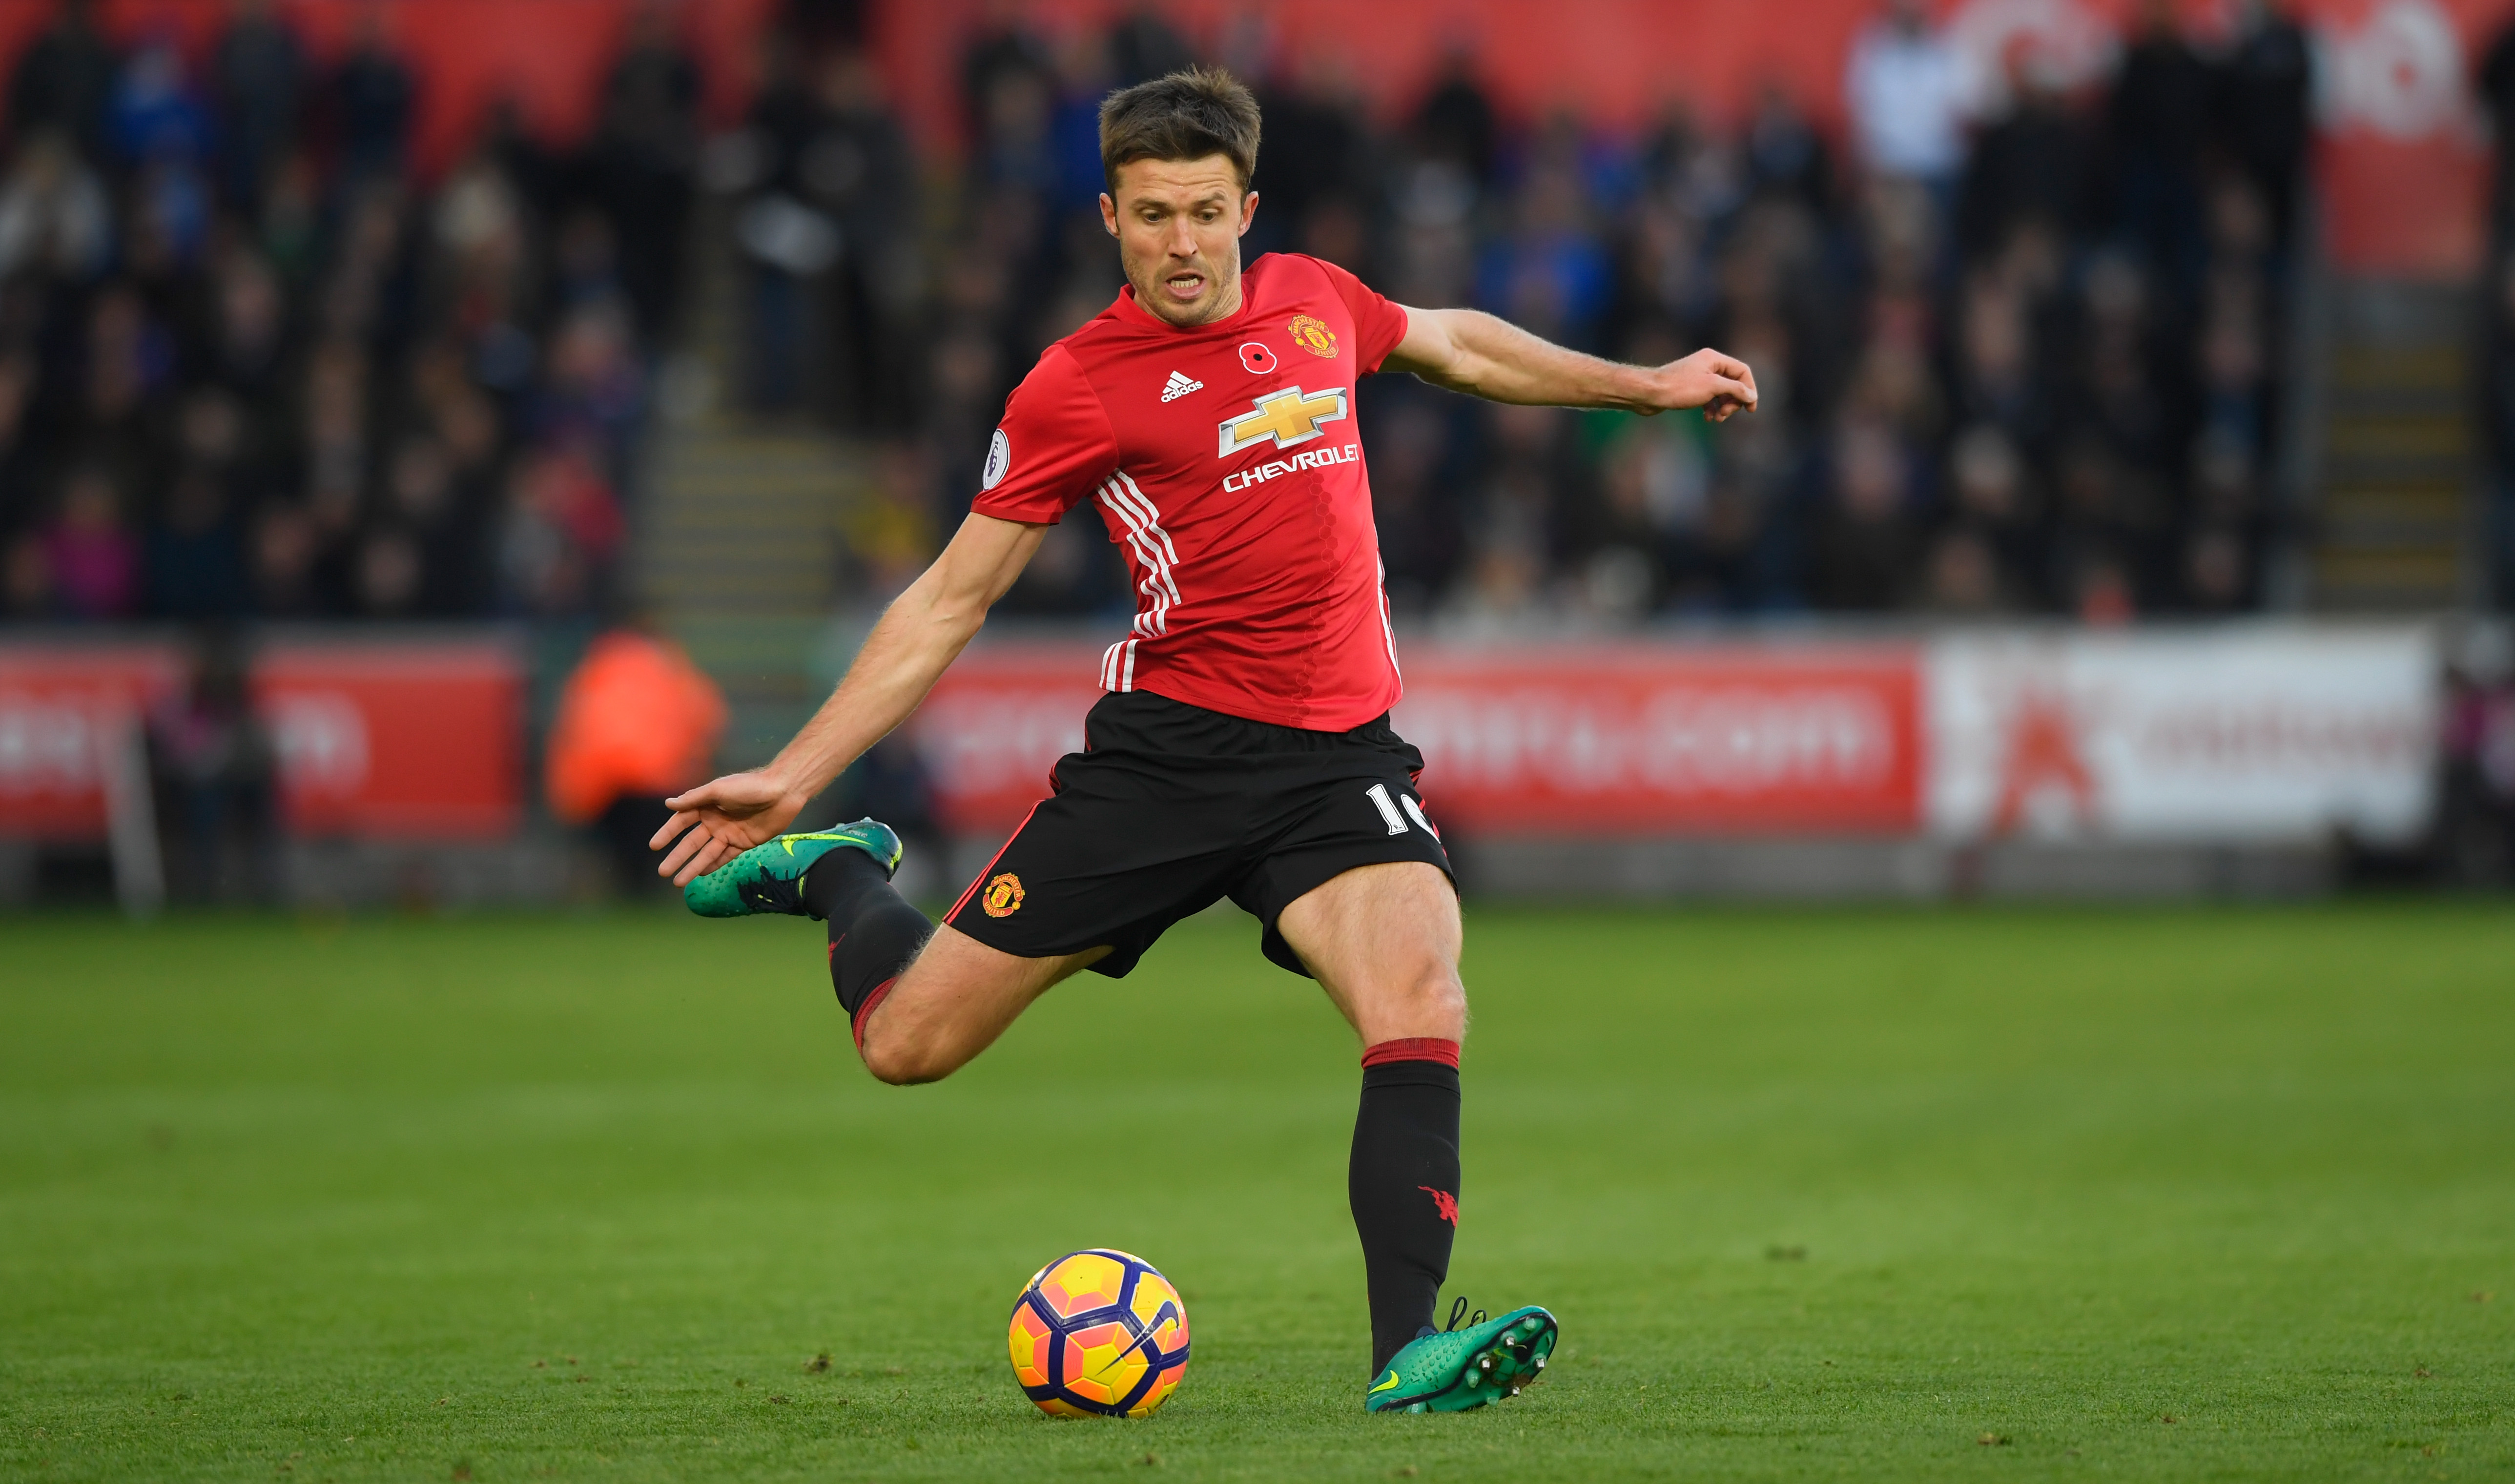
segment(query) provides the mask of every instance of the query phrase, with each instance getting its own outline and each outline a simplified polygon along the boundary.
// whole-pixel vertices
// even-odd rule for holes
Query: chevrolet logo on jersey
[[[1319,425],[1347,418],[1347,397],[1343,388],[1307,395],[1297,386],[1254,399],[1255,411],[1219,423],[1218,457],[1228,457],[1261,440],[1272,438],[1279,449],[1288,449],[1323,435]]]

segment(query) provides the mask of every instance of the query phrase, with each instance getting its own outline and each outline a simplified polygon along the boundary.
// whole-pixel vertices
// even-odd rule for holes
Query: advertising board
[[[2424,829],[2432,807],[2438,672],[2432,638],[2416,627],[2330,629],[2269,625],[2170,631],[1979,630],[1912,640],[1403,647],[1407,690],[1393,721],[1427,760],[1421,787],[1435,822],[1496,836],[1909,836],[2260,843],[2314,841],[2343,831],[2371,841],[2403,841]],[[948,829],[976,834],[1009,829],[1046,791],[1055,759],[1083,745],[1083,718],[1097,697],[1095,647],[1079,644],[982,648],[956,664],[913,724]]]
[[[2352,836],[2379,844],[2416,838],[2432,815],[2440,675],[2433,636],[2418,628],[2244,625],[2179,631],[1984,630],[1908,640],[1404,646],[1408,687],[1394,722],[1426,757],[1422,792],[1434,822],[1492,837],[1908,837],[2270,844]],[[323,643],[288,639],[261,650],[252,684],[273,738],[284,821],[296,835],[490,840],[513,834],[523,818],[523,678],[514,653],[496,640]],[[108,786],[136,725],[183,682],[182,653],[169,644],[0,645],[0,835],[95,841],[106,833]],[[949,832],[1001,837],[1044,795],[1056,759],[1082,747],[1100,653],[1091,642],[1010,642],[976,648],[955,665],[910,725]]]
[[[252,664],[251,686],[276,754],[281,820],[295,834],[451,840],[505,838],[522,822],[523,679],[520,664],[505,644],[487,639],[325,642],[287,639],[262,646]],[[51,840],[100,840],[108,832],[108,790],[118,760],[149,714],[181,690],[187,666],[184,649],[170,641],[154,640],[92,645],[66,641],[0,643],[0,836]]]
[[[1908,833],[1919,824],[1922,769],[1917,653],[1907,644],[1851,646],[1585,646],[1511,650],[1411,648],[1396,726],[1425,754],[1424,797],[1436,821],[1477,829],[1569,833]],[[1082,748],[1084,715],[1097,697],[1095,647],[1013,645],[973,651],[949,672],[913,724],[949,828],[970,832],[1009,829],[1048,789],[1049,770],[1061,754]]]
[[[94,644],[0,645],[0,835],[44,840],[103,840],[108,829],[107,797],[119,748],[124,747],[143,715],[178,685],[183,671],[179,655],[170,646],[143,641]]]
[[[2086,838],[2187,843],[2306,843],[2343,832],[2373,842],[2402,843],[2425,830],[2432,808],[2439,694],[2433,639],[2419,628],[2328,630],[2259,626],[2183,632],[2000,634],[1945,637],[1930,644],[1927,665],[1932,763],[1927,807],[1930,832],[1946,838]]]

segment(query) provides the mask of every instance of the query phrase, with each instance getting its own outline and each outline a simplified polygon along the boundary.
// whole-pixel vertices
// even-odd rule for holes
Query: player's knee
[[[877,1043],[869,1039],[863,1051],[863,1059],[869,1071],[881,1082],[894,1086],[912,1086],[937,1081],[948,1074],[951,1068],[938,1064],[933,1058],[920,1054],[914,1048],[894,1048]]]
[[[959,1063],[945,1058],[935,1047],[916,1035],[886,1028],[878,1017],[866,1030],[859,1051],[868,1070],[880,1082],[894,1086],[912,1086],[939,1081],[956,1069]]]
[[[1422,994],[1426,1011],[1442,1020],[1446,1039],[1463,1039],[1467,1017],[1466,998],[1463,983],[1455,969],[1444,967],[1437,976],[1426,980]]]
[[[1408,1028],[1403,1034],[1457,1040],[1463,1038],[1467,1014],[1464,989],[1456,968],[1445,963],[1427,963],[1400,981],[1391,1007]]]

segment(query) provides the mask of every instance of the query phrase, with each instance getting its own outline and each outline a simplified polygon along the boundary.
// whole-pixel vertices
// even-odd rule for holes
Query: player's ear
[[[1112,195],[1105,191],[1098,196],[1098,204],[1105,231],[1114,238],[1118,235],[1116,206]]]
[[[1259,198],[1255,190],[1245,192],[1237,234],[1244,235],[1251,228]]]

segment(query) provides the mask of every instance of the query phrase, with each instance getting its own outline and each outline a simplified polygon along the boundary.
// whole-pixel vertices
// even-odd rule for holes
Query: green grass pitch
[[[964,1075],[926,1090],[882,1089],[856,1067],[807,926],[656,917],[0,922],[0,1478],[39,1480],[1348,1479],[2467,1479],[2515,1473],[2515,915],[2501,905],[2357,903],[2310,910],[1473,912],[1464,1213],[1452,1289],[1486,1306],[1553,1305],[1566,1339],[1549,1381],[1507,1406],[1458,1417],[1366,1418],[1361,1273],[1342,1190],[1357,1075],[1352,1042],[1314,988],[1262,963],[1247,919],[1210,916],[1182,926],[1129,981],[1074,980]],[[1144,1423],[1045,1421],[1013,1388],[1001,1337],[1017,1287],[1044,1259],[1083,1245],[1123,1245],[1163,1266],[1188,1298],[1196,1356],[1177,1399]]]

